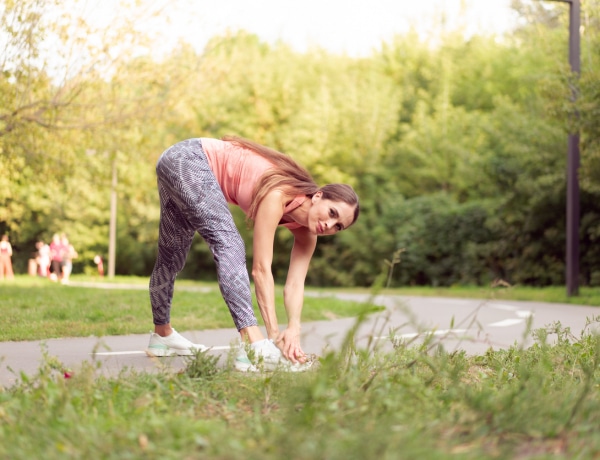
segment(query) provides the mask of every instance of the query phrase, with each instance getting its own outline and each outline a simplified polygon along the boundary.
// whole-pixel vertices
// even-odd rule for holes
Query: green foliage
[[[220,357],[213,355],[209,355],[209,351],[196,351],[195,355],[191,356],[184,356],[185,366],[184,373],[189,377],[193,379],[209,379],[214,377],[219,371],[217,365]]]
[[[160,59],[140,52],[150,48],[150,36],[140,33],[138,25],[163,16],[127,3],[108,31],[100,31],[55,0],[0,1],[2,49],[0,63],[0,233],[10,233],[17,271],[24,272],[38,239],[48,240],[54,232],[66,232],[81,256],[75,262],[75,273],[95,271],[92,259],[98,253],[107,261],[112,166],[118,174],[117,274],[148,276],[154,264],[159,213],[154,168],[159,153],[183,138],[232,134],[244,136],[288,153],[305,165],[319,183],[346,182],[354,186],[361,198],[361,218],[348,232],[321,240],[307,279],[310,285],[369,286],[387,272],[383,262],[403,247],[407,255],[395,270],[390,285],[486,283],[494,279],[539,286],[564,284],[566,135],[576,129],[581,134],[581,284],[595,286],[600,284],[600,145],[598,133],[600,31],[598,0],[585,1],[582,6],[581,76],[573,76],[568,67],[568,18],[566,5],[547,6],[540,2],[512,2],[522,20],[518,29],[502,37],[483,35],[464,37],[461,31],[446,30],[435,44],[411,32],[391,38],[369,57],[353,58],[317,50],[299,54],[284,43],[269,44],[242,30],[214,37],[200,53],[184,42]],[[197,238],[181,277],[214,280],[214,262],[206,245]],[[277,281],[285,280],[292,240],[284,229],[276,235],[273,271]],[[252,260],[251,233],[239,212],[233,212],[248,248],[248,265]],[[104,32],[101,41],[90,39]]]
[[[597,425],[600,419],[600,400],[598,395],[600,338],[593,331],[599,318],[592,318],[579,337],[557,323],[533,332],[534,345],[525,349],[515,346],[474,356],[444,350],[440,339],[423,334],[410,344],[396,341],[393,348],[356,349],[352,331],[339,351],[322,356],[318,370],[302,374],[277,373],[248,375],[232,372],[203,353],[189,359],[183,372],[158,371],[151,374],[124,371],[116,377],[104,377],[99,363],[86,363],[79,369],[70,369],[46,352],[36,375],[22,376],[18,384],[0,390],[0,456],[4,458],[146,458],[242,458],[259,459],[370,458],[395,459],[401,453],[402,458],[596,458],[600,452]]]
[[[486,225],[489,204],[472,202],[461,205],[444,192],[403,201],[392,208],[386,210],[384,222],[388,225],[387,231],[394,249],[405,249],[401,262],[394,272],[392,286],[411,284],[439,286],[476,281],[484,285],[493,278],[493,271],[478,271],[478,267],[486,266],[480,262],[486,255],[481,249],[480,245],[490,240],[490,235]],[[378,252],[372,255],[373,260],[383,260],[392,256],[390,252]],[[388,244],[380,246],[382,250],[389,248]]]

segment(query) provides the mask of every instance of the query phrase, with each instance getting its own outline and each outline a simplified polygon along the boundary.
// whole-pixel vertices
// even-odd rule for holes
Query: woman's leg
[[[174,202],[165,188],[159,183],[159,193],[161,210],[160,215],[158,250],[157,258],[150,279],[150,295],[154,324],[158,326],[170,325],[170,313],[176,276],[182,270],[194,236],[194,231]],[[169,331],[165,331],[167,336]]]
[[[207,242],[215,260],[220,289],[238,330],[258,325],[252,306],[252,299],[246,260],[244,243],[236,227],[221,189],[211,169],[198,139],[191,139],[179,143],[167,150],[159,160],[157,168],[162,208],[163,196],[168,198],[169,202],[164,206],[168,214],[161,210],[161,232],[159,236],[159,256],[162,261],[155,270],[151,279],[151,295],[155,324],[168,321],[169,317],[164,312],[169,312],[176,267],[181,270],[191,244],[194,230],[198,232]],[[171,260],[171,266],[159,277],[166,260]],[[162,298],[157,298],[157,292],[163,292]]]
[[[13,279],[14,277],[14,273],[12,263],[12,259],[10,256],[8,260],[7,273],[9,275],[7,275],[9,279]]]

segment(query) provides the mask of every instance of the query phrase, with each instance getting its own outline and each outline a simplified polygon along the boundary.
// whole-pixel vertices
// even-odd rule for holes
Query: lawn
[[[383,289],[378,293],[389,295],[435,297],[467,298],[488,300],[492,299],[501,300],[530,301],[555,303],[590,306],[600,306],[600,287],[580,287],[578,296],[567,296],[566,286],[535,287],[515,285],[517,286],[468,286],[434,287],[418,286]],[[368,289],[345,289],[326,289],[327,292],[341,291],[346,292],[359,292],[370,293]]]
[[[0,330],[0,341],[19,340],[37,340],[61,337],[70,337],[118,335],[145,333],[152,328],[152,318],[148,290],[148,279],[123,277],[108,282],[104,280],[74,276],[70,286],[35,277],[19,276],[14,281],[2,283],[2,315],[5,322]],[[188,281],[177,281],[173,300],[172,323],[181,330],[197,330],[233,327],[233,322],[216,283],[200,283]],[[303,321],[311,321],[356,316],[364,310],[377,308],[361,303],[340,300],[330,296],[325,303],[322,298],[306,296],[303,312]],[[282,288],[277,288],[278,317],[283,325],[285,318],[282,296]]]
[[[300,374],[275,373],[246,375],[216,364],[217,357],[204,352],[186,359],[184,370],[153,373],[125,371],[119,377],[100,377],[94,362],[69,375],[57,358],[46,354],[36,375],[26,376],[11,388],[0,388],[0,458],[12,459],[242,459],[332,459],[600,459],[600,338],[593,331],[598,324],[591,324],[577,337],[559,324],[533,331],[534,345],[526,349],[516,346],[479,355],[444,350],[441,338],[424,333],[417,342],[395,342],[394,350],[356,349],[351,332],[341,350],[324,354],[315,370]],[[45,280],[20,280],[2,285],[3,313],[17,321],[29,322],[36,334],[49,330],[56,334],[67,324],[75,336],[87,326],[122,333],[148,330],[149,304],[143,280],[117,280],[119,288],[104,289],[50,284]],[[203,321],[189,328],[216,327],[231,321],[214,285],[183,282],[176,294],[175,313],[186,322],[197,316]],[[356,316],[366,305],[307,297],[311,320],[331,316]],[[468,289],[428,292],[432,295],[468,297]],[[498,294],[524,295],[527,290],[511,289]],[[389,290],[400,295],[418,295],[416,290]],[[557,290],[549,296],[564,303]]]

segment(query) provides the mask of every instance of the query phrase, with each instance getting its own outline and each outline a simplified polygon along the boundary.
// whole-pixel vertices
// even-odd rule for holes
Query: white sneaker
[[[200,344],[195,344],[182,336],[173,329],[173,331],[168,337],[163,337],[153,332],[150,333],[150,340],[146,352],[148,356],[161,357],[178,355],[179,356],[190,356],[200,351],[205,351],[209,348]]]
[[[252,363],[248,357],[247,353],[243,344],[240,344],[235,360],[234,365],[235,370],[241,372],[259,372],[258,368]]]
[[[294,363],[288,360],[284,357],[279,349],[275,344],[272,339],[265,339],[251,344],[250,348],[250,352],[253,364],[260,370],[271,371],[280,370],[290,372],[303,372],[309,370],[315,362],[315,359],[310,359],[304,363]]]

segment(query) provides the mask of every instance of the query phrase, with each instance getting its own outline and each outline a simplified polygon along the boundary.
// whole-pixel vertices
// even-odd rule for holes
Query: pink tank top
[[[246,215],[251,203],[253,190],[257,182],[265,171],[274,167],[268,160],[251,150],[245,149],[229,142],[211,138],[201,138],[202,147],[207,157],[210,166],[220,186],[227,201],[232,204],[239,206]],[[284,216],[300,206],[308,198],[304,195],[299,195],[284,208]],[[280,223],[291,230],[302,226],[294,222]]]
[[[308,197],[305,195],[297,195],[284,209],[284,213],[283,217],[285,218],[287,214],[291,212],[295,209],[301,206]],[[280,225],[282,225],[289,229],[296,229],[302,227],[302,225],[296,222],[280,222]]]

